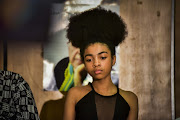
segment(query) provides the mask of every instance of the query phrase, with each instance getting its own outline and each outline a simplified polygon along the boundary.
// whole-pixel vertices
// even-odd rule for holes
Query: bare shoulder
[[[129,104],[130,108],[129,114],[127,120],[138,120],[138,110],[139,112],[138,107],[138,97],[134,93],[130,91],[126,91],[121,89],[119,89],[119,94],[125,99],[128,104]]]
[[[79,102],[79,98],[80,100],[82,96],[83,97],[84,94],[88,92],[89,88],[88,86],[84,86],[80,87],[74,87],[69,90],[67,94],[65,104],[64,111],[64,115],[63,119],[66,120],[74,120],[75,118],[75,107],[78,100]]]
[[[91,87],[88,85],[84,86],[77,86],[72,88],[68,91],[68,95],[67,96],[72,98],[75,102],[75,104],[89,92],[91,91]]]
[[[138,103],[138,98],[136,94],[130,91],[126,91],[121,89],[119,89],[119,93],[127,102],[130,106],[131,107],[132,106],[136,106]]]

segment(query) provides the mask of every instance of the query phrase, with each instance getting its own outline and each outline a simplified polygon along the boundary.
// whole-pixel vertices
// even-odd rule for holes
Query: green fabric
[[[67,91],[73,86],[74,82],[74,78],[73,67],[71,63],[69,63],[67,68],[66,69],[64,73],[65,78],[59,90],[62,91]]]

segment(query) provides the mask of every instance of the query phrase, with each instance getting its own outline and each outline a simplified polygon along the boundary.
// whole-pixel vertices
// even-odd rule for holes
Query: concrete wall
[[[124,43],[120,46],[120,87],[124,89],[133,91],[137,94],[139,101],[139,120],[171,120],[171,0],[139,0],[135,1],[129,0],[120,0],[120,15],[123,17],[127,24],[129,32],[128,36]]]

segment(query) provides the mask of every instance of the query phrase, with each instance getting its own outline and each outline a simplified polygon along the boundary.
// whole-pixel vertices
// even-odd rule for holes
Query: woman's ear
[[[112,65],[115,65],[116,61],[116,57],[117,56],[113,55],[112,60]]]

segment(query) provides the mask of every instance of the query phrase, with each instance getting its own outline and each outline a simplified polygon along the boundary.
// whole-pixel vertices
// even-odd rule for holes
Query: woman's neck
[[[92,84],[94,88],[94,90],[98,93],[102,95],[111,95],[117,92],[117,88],[113,83],[111,79],[107,80],[107,79],[103,80],[94,80]]]

